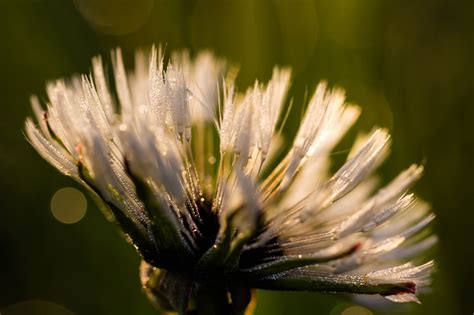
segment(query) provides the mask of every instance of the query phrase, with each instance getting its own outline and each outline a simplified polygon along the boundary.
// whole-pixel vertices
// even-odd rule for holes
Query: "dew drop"
[[[139,107],[139,111],[142,115],[143,114],[147,113],[147,109],[145,105],[140,105]]]
[[[216,158],[213,156],[209,156],[208,158],[208,162],[209,164],[214,165],[216,162]]]

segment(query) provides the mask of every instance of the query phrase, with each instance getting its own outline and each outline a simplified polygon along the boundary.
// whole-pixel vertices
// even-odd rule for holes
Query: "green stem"
[[[235,314],[229,300],[228,301],[227,291],[226,287],[217,281],[213,282],[200,283],[195,285],[194,295],[195,303],[195,314],[200,315],[218,315]]]
[[[143,261],[140,270],[141,283],[148,298],[153,305],[159,309],[178,313],[180,315],[242,315],[246,314],[247,308],[251,301],[252,297],[250,289],[244,284],[235,279],[229,282],[224,276],[220,277],[214,277],[203,280],[196,281],[192,275],[160,269],[152,266]]]

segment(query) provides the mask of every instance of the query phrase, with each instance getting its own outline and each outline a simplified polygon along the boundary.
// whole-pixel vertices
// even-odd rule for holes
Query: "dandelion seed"
[[[343,166],[332,175],[329,170],[331,152],[360,114],[359,107],[345,102],[344,92],[339,89],[329,89],[325,83],[319,84],[310,100],[296,136],[285,152],[280,133],[286,96],[290,83],[290,70],[276,68],[269,83],[257,83],[244,92],[237,91],[232,76],[226,76],[226,64],[208,52],[201,53],[193,61],[187,53],[173,54],[172,60],[166,65],[161,51],[153,48],[147,61],[145,54],[137,54],[135,72],[126,72],[119,49],[113,53],[115,89],[108,87],[101,58],[93,58],[92,75],[49,83],[47,89],[49,100],[44,111],[36,97],[31,98],[38,128],[31,117],[26,120],[26,136],[42,157],[64,174],[70,176],[84,186],[111,221],[116,221],[143,258],[140,275],[143,287],[151,300],[162,307],[183,314],[194,309],[207,314],[242,314],[251,300],[250,289],[323,291],[381,295],[395,302],[418,301],[416,294],[428,285],[433,262],[417,265],[409,261],[436,243],[436,237],[421,233],[434,217],[423,202],[406,191],[421,177],[422,167],[413,165],[386,186],[378,189],[371,175],[387,154],[391,138],[385,129],[376,129],[356,142]],[[288,153],[278,161],[280,152]]]

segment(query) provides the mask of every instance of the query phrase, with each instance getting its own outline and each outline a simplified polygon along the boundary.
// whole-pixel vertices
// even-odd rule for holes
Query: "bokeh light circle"
[[[366,308],[359,306],[350,306],[342,311],[341,314],[342,315],[373,315],[373,313],[369,310]]]
[[[11,305],[4,308],[0,309],[0,315],[31,315],[36,314],[59,315],[74,315],[73,312],[60,305],[56,304],[52,302],[40,300],[31,300],[27,301],[21,302]]]
[[[109,35],[125,35],[136,31],[148,21],[153,8],[154,0],[73,0],[74,4],[77,9],[85,19],[93,28],[102,33]]]
[[[76,189],[71,187],[64,187],[66,188],[59,189],[53,196],[51,200],[51,211],[54,217],[60,222],[66,224],[72,224],[77,222],[81,220],[84,216],[86,212],[87,206],[87,201],[83,193]]]

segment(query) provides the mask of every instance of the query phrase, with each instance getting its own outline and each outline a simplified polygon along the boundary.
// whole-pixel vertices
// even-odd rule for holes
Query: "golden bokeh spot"
[[[132,33],[136,31],[144,25],[148,21],[154,5],[154,0],[74,0],[73,2],[78,11],[93,28],[99,32],[109,35],[124,35]]]
[[[77,222],[81,220],[84,216],[86,212],[87,206],[87,201],[83,193],[76,189],[71,187],[64,187],[66,188],[59,189],[53,196],[51,200],[51,211],[54,217],[60,222],[66,224],[72,224]]]
[[[341,314],[342,315],[373,315],[373,313],[369,310],[363,307],[359,306],[350,306],[342,311]]]

